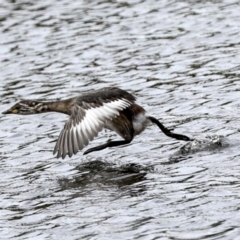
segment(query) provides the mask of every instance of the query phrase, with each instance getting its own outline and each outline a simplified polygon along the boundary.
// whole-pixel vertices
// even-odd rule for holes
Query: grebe
[[[71,116],[66,122],[59,136],[54,149],[53,154],[57,154],[57,158],[61,157],[64,159],[67,155],[71,157],[86,146],[97,136],[100,131],[104,128],[114,131],[125,140],[109,141],[104,144],[86,150],[83,154],[87,154],[94,151],[98,151],[106,148],[124,145],[130,143],[136,135],[140,134],[146,127],[152,123],[156,124],[162,131],[167,136],[180,140],[191,141],[191,139],[184,135],[173,133],[159,122],[156,118],[147,115],[145,109],[135,103],[135,97],[129,93],[121,89],[114,87],[108,87],[102,89],[89,92],[77,97],[59,101],[49,102],[41,102],[33,100],[23,100],[17,103],[2,114],[16,114],[25,115],[49,112],[60,112]]]

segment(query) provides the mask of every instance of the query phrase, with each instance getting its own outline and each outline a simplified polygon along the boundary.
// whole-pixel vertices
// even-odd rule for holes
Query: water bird
[[[179,140],[190,141],[191,139],[184,135],[173,133],[155,118],[148,115],[143,107],[135,103],[136,98],[131,94],[123,90],[116,87],[108,87],[96,90],[85,93],[80,96],[64,100],[48,102],[45,102],[33,100],[22,100],[14,105],[8,110],[3,112],[3,114],[14,114],[25,115],[52,112],[57,112],[70,115],[69,119],[66,122],[58,138],[52,154],[57,154],[57,158],[62,157],[63,160],[67,155],[71,157],[86,146],[97,136],[99,132],[105,128],[114,131],[123,138],[123,140],[109,141],[101,145],[89,149],[84,152],[84,155],[94,151],[98,151],[110,147],[114,147],[129,144],[133,139],[137,135],[144,131],[146,127],[152,123],[157,125],[165,135]]]

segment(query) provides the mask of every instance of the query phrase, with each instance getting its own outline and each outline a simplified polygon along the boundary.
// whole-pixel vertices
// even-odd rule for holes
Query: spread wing
[[[57,158],[61,157],[64,159],[68,154],[70,158],[74,154],[75,154],[89,144],[89,142],[93,140],[104,127],[107,120],[110,120],[118,116],[120,111],[130,106],[132,102],[126,99],[122,98],[123,99],[116,99],[109,102],[105,102],[101,104],[102,105],[86,102],[81,102],[81,104],[76,104],[73,109],[70,117],[67,121],[59,136],[53,152],[53,154],[57,154]]]

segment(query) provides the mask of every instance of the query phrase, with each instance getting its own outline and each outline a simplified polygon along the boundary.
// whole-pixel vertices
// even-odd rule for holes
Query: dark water
[[[222,136],[226,143],[181,155],[180,151],[185,143],[168,138],[153,126],[148,129],[128,146],[109,149],[83,156],[81,151],[71,159],[59,160],[52,156],[54,142],[63,126],[67,116],[53,113],[28,116],[10,116],[0,115],[0,239],[139,239],[143,240],[164,239],[184,240],[191,239],[240,239],[240,72],[238,67],[240,63],[240,4],[237,0],[187,1],[106,1],[0,1],[0,80],[1,112],[7,109],[19,99],[39,99],[43,100],[60,99],[76,96],[84,91],[110,86],[118,86],[133,93],[150,114],[158,118],[167,126],[173,128],[175,132],[182,133],[201,140],[207,134],[211,136]],[[94,146],[117,136],[110,132],[103,132],[90,146]]]

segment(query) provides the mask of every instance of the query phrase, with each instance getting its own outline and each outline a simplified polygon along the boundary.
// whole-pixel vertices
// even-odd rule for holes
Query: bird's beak
[[[1,113],[4,114],[12,114],[17,113],[17,110],[14,110],[11,109],[7,110]]]

